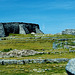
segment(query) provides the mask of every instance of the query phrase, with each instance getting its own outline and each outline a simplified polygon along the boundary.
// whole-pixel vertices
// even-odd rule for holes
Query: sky
[[[46,34],[54,34],[59,33],[64,30],[67,29],[75,29],[75,0],[0,0],[0,22],[19,22],[34,23],[39,24],[41,30]]]

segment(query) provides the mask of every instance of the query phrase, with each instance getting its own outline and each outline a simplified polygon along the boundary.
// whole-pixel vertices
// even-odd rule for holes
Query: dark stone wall
[[[20,33],[20,31],[25,31],[26,34],[32,33],[31,32],[39,33],[39,32],[36,31],[36,28],[38,28],[40,32],[40,33],[44,33],[42,31],[40,31],[39,26],[38,24],[33,24],[33,23],[24,23],[24,22],[8,22],[8,23],[1,23],[3,26],[4,27],[4,31],[5,31],[5,36],[8,36],[9,35],[9,33],[19,34]],[[21,26],[22,26],[22,27]],[[20,28],[21,27],[21,28]]]
[[[18,25],[20,24],[14,23],[2,23],[4,27],[6,37],[7,35],[8,37],[9,33],[19,34],[19,26]]]

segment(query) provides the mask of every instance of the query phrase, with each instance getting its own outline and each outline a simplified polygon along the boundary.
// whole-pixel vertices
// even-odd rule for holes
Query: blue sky
[[[32,23],[36,23],[40,25],[40,28],[44,33],[49,34],[51,33],[52,34],[58,33],[64,30],[65,29],[75,29],[75,0],[0,0],[0,22],[23,22]]]

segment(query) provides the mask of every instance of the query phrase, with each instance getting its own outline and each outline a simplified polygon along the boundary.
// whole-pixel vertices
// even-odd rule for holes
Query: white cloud
[[[41,28],[41,30],[45,30],[46,29],[45,25],[40,26]]]

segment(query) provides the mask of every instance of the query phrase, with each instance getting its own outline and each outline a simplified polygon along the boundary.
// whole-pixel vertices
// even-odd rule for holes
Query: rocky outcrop
[[[67,70],[68,75],[75,75],[75,58],[70,60],[69,61],[66,67],[66,72]]]
[[[39,29],[39,25],[37,24],[30,23],[18,22],[11,22],[7,23],[0,23],[0,37],[8,36],[10,34],[8,33],[21,34],[29,34],[33,32],[36,33],[42,33],[43,35],[43,32]]]
[[[62,31],[62,34],[68,34],[75,35],[75,29],[67,29],[64,31]]]
[[[39,54],[41,53],[33,50],[19,50],[15,49],[13,50],[12,50],[8,52],[0,52],[0,58],[4,58],[15,57],[23,57],[31,55]]]

